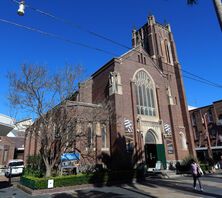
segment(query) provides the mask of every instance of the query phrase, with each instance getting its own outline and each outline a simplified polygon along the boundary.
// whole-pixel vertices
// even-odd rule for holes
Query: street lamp
[[[19,16],[23,16],[25,12],[25,1],[21,1],[19,4],[19,8],[17,12]]]

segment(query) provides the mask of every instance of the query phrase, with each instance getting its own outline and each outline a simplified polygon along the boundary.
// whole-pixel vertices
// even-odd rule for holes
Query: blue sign
[[[80,160],[80,153],[65,153],[61,155],[61,160],[63,161],[67,161]]]

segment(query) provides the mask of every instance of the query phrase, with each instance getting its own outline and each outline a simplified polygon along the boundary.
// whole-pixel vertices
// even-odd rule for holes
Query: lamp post
[[[19,8],[17,12],[19,16],[23,16],[25,12],[25,1],[21,1],[19,4]]]

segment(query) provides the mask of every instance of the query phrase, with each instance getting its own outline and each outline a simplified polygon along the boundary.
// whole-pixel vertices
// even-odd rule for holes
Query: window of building
[[[148,144],[156,144],[156,139],[152,131],[150,129],[146,134],[145,139],[145,143]]]
[[[209,110],[207,114],[208,116],[208,122],[213,122],[213,115],[211,110]]]
[[[107,136],[106,125],[103,125],[102,128],[102,135],[101,133],[102,137],[102,148],[107,148]]]
[[[196,120],[195,115],[196,114],[192,113],[191,118],[192,126],[195,126],[196,124]]]
[[[94,138],[94,132],[92,126],[90,126],[92,125],[88,126],[88,137],[87,141],[88,145],[88,148],[93,148],[93,146],[94,140],[93,142]]]
[[[217,131],[215,128],[211,128],[210,131],[210,136],[212,137],[216,137]]]
[[[138,72],[135,77],[135,87],[137,103],[137,113],[141,115],[154,116],[156,116],[156,111],[155,102],[154,95],[155,97],[154,90],[154,86],[150,78],[146,72],[142,70]]]
[[[143,63],[143,56],[141,52],[140,56],[141,60],[141,63]]]
[[[140,64],[140,55],[138,55],[138,61]]]
[[[169,50],[168,43],[169,42],[165,41],[165,47],[166,57],[167,63],[170,63],[170,55]]]
[[[6,163],[8,161],[9,147],[8,145],[4,145],[3,159],[3,163]]]
[[[165,62],[172,64],[173,63],[173,59],[172,55],[171,48],[170,44],[167,39],[165,39],[161,41],[161,53],[165,60]]]
[[[146,64],[146,58],[144,56],[144,64]]]

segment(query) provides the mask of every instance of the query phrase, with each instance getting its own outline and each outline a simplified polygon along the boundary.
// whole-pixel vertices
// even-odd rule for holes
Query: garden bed
[[[102,172],[87,174],[82,174],[65,176],[61,176],[45,178],[40,178],[32,176],[25,175],[21,177],[20,183],[24,186],[25,186],[33,190],[47,189],[48,187],[48,180],[53,180],[54,182],[53,188],[54,188],[79,185],[88,184],[99,184],[103,185],[110,184],[117,181],[121,181],[126,183],[130,183],[136,177],[135,170],[132,170],[128,171],[118,171]]]

